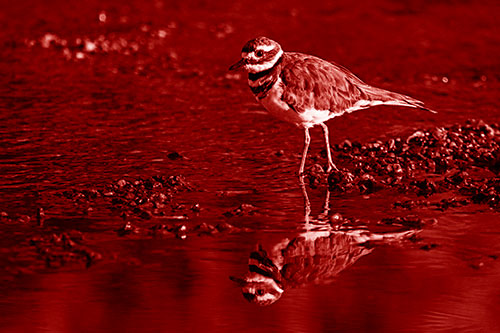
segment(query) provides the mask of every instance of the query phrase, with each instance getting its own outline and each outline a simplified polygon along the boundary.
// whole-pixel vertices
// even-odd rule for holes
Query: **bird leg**
[[[326,191],[325,199],[323,207],[323,212],[318,216],[318,220],[323,221],[327,221],[328,219],[328,214],[330,210],[329,206],[330,200],[330,192],[328,188],[327,189],[327,193]]]
[[[319,124],[322,126],[324,132],[326,147],[327,156],[328,160],[328,165],[327,172],[334,170],[338,171],[338,169],[334,163],[333,163],[331,155],[329,140],[329,134],[327,125],[323,123]]]
[[[310,141],[309,129],[306,126],[305,131],[305,135],[304,148],[303,150],[301,164],[299,170],[299,177],[302,183],[303,181],[303,176],[306,159],[307,154]]]
[[[308,196],[306,187],[304,183],[303,182],[299,185],[301,185],[302,192],[304,197],[304,219],[306,224],[306,228],[308,227],[310,219],[311,209],[311,205]]]

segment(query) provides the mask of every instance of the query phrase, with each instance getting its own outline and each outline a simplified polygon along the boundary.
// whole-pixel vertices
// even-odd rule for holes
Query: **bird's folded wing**
[[[364,83],[346,69],[342,67],[315,57],[292,53],[288,55],[291,59],[283,67],[281,73],[281,79],[283,83],[283,91],[282,100],[298,113],[301,113],[309,109],[322,110],[326,110],[336,114],[341,114],[347,109],[353,106],[356,102],[365,97],[363,91],[357,87]]]

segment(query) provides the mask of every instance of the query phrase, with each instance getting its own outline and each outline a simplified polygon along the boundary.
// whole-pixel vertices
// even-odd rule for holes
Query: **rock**
[[[167,157],[171,160],[175,160],[182,159],[183,157],[182,155],[177,152],[171,152],[167,154]]]
[[[135,227],[131,222],[126,222],[121,228],[116,231],[119,236],[123,236],[131,234],[137,234],[140,232],[139,228]]]
[[[238,207],[230,211],[223,213],[224,216],[229,217],[239,216],[252,215],[256,213],[257,209],[256,207],[250,204],[243,203]]]

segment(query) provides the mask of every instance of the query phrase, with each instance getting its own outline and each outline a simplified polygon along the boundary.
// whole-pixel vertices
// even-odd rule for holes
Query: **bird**
[[[319,124],[323,129],[328,163],[326,171],[339,170],[332,160],[330,148],[328,126],[324,123],[333,118],[344,114],[378,105],[389,105],[411,107],[435,113],[437,112],[424,106],[424,102],[405,95],[368,85],[346,68],[334,62],[327,61],[315,56],[296,52],[285,52],[279,43],[267,37],[257,37],[247,42],[242,48],[240,60],[228,68],[230,71],[244,69],[248,74],[248,84],[255,97],[267,110],[273,116],[296,125],[304,129],[304,144],[299,171],[299,180],[303,177],[307,154],[311,140],[309,129]]]
[[[247,301],[262,306],[268,306],[278,301],[287,290],[306,286],[312,284],[328,284],[333,282],[341,272],[354,264],[361,258],[371,253],[376,245],[398,244],[412,238],[421,231],[416,229],[400,229],[393,231],[373,232],[364,227],[355,228],[351,227],[342,228],[338,230],[322,231],[314,230],[301,233],[292,239],[284,238],[274,245],[272,250],[268,252],[259,244],[254,252],[250,253],[248,264],[248,272],[242,277],[230,276],[229,278],[241,288],[242,295]]]

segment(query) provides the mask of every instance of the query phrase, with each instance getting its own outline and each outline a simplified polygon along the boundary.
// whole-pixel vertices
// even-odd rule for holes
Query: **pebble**
[[[257,209],[254,205],[244,203],[230,211],[223,213],[224,216],[229,217],[239,216],[254,215],[257,211]]]

